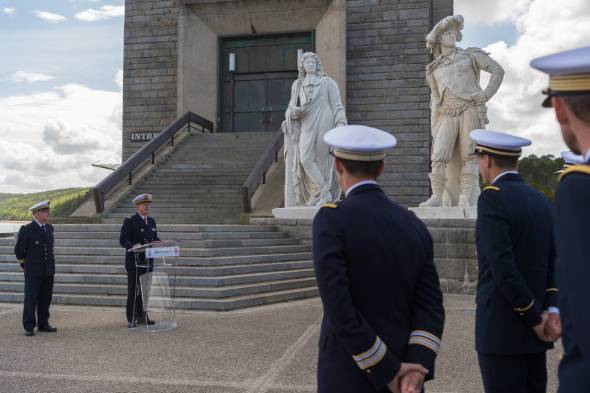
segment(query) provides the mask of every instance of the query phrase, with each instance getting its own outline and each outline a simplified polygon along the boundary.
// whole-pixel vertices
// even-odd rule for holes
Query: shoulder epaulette
[[[588,175],[590,175],[590,165],[580,164],[576,165],[574,165],[570,166],[564,170],[563,171],[560,175],[558,179],[560,181],[562,181],[564,177],[571,173],[580,173]]]
[[[326,203],[321,206],[322,208],[326,207],[324,208],[331,208],[333,209],[338,207],[339,206],[335,203]]]
[[[490,185],[485,187],[484,187],[482,191],[490,190],[499,191],[500,191],[500,188],[496,186]]]

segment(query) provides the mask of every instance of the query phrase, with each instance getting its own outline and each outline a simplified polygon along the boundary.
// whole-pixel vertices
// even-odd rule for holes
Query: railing
[[[187,112],[167,127],[148,143],[142,147],[113,172],[98,184],[93,190],[95,205],[97,213],[102,213],[105,208],[105,200],[116,188],[121,183],[126,179],[129,185],[133,185],[133,174],[143,167],[151,161],[151,165],[156,165],[156,154],[169,143],[173,147],[175,138],[178,133],[186,128],[190,131],[192,124],[201,127],[200,131],[205,132],[205,130],[213,132],[213,123],[206,119],[191,112]]]
[[[284,139],[282,130],[278,130],[273,141],[266,149],[261,157],[249,175],[242,187],[243,210],[246,214],[251,212],[251,199],[260,184],[264,184],[266,179],[266,173],[274,161],[278,161],[278,151],[282,148]]]

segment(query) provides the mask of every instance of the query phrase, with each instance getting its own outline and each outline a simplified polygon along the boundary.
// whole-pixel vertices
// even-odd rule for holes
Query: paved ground
[[[315,391],[316,350],[321,312],[319,299],[303,301],[223,314],[187,312],[177,314],[178,328],[170,332],[151,334],[128,330],[124,325],[124,310],[53,306],[51,323],[60,329],[56,334],[39,333],[30,339],[22,334],[20,306],[0,304],[0,392],[127,392],[290,393]],[[428,393],[476,393],[482,391],[473,342],[474,309],[472,296],[447,295],[446,299],[447,315],[444,342],[437,366],[437,379],[427,385]],[[549,356],[550,392],[555,392],[555,381],[558,353],[555,349]]]

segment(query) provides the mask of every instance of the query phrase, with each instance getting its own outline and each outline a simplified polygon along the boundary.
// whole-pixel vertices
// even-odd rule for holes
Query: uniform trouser
[[[49,310],[51,302],[54,283],[54,276],[50,276],[30,277],[25,275],[25,290],[23,314],[23,326],[25,330],[29,331],[33,330],[36,326],[43,328],[48,326],[48,320],[50,315]]]
[[[478,109],[474,106],[467,109],[461,114],[456,116],[444,115],[433,138],[431,159],[433,166],[437,163],[447,163],[451,160],[456,142],[458,143],[462,161],[464,162],[473,158],[475,147],[475,142],[468,136],[472,130],[482,127]]]
[[[126,309],[126,313],[127,321],[131,323],[136,318],[143,315],[143,297],[141,291],[141,286],[139,282],[141,276],[137,274],[135,269],[131,269],[127,270],[128,286],[128,292]]]
[[[541,353],[514,355],[495,355],[478,353],[478,357],[481,371],[484,388],[486,393],[546,393],[547,380],[546,359],[546,352]]]

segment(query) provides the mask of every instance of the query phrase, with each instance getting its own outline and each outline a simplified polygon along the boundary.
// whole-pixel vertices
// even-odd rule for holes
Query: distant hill
[[[0,193],[0,220],[28,220],[32,218],[29,208],[35,204],[47,200],[51,200],[51,217],[67,217],[75,211],[88,196],[90,192],[91,188],[69,188],[28,194],[14,194]]]

